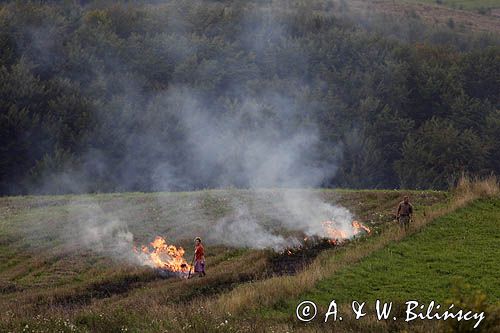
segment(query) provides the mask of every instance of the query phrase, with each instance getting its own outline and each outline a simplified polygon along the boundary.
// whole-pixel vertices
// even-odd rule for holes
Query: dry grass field
[[[68,332],[165,331],[265,331],[273,325],[279,331],[303,329],[280,312],[305,293],[326,282],[345,267],[354,267],[366,257],[425,228],[426,224],[463,206],[478,198],[496,195],[495,185],[469,183],[454,192],[410,191],[418,217],[409,234],[399,233],[393,221],[394,208],[403,193],[398,191],[374,191],[328,190],[316,191],[325,202],[340,204],[350,209],[359,220],[372,228],[371,234],[337,246],[312,247],[293,254],[298,260],[291,260],[289,255],[266,249],[254,249],[207,242],[207,277],[189,279],[171,278],[163,279],[153,269],[132,264],[109,255],[100,248],[85,248],[75,233],[69,232],[72,219],[79,219],[74,207],[92,211],[99,207],[99,216],[114,216],[126,221],[135,243],[142,244],[159,234],[187,249],[186,258],[192,256],[190,232],[200,224],[213,224],[232,209],[228,202],[235,199],[249,203],[262,224],[273,225],[273,212],[268,203],[269,196],[279,195],[279,190],[267,190],[254,193],[242,190],[206,191],[187,193],[133,193],[78,196],[5,197],[1,199],[0,207],[0,331]],[[175,219],[186,215],[193,224],[177,225]]]

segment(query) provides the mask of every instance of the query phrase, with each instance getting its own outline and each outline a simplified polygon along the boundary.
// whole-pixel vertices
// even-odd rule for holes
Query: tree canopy
[[[457,27],[429,27],[418,20],[365,20],[349,11],[345,2],[311,1],[173,1],[5,1],[0,4],[0,194],[117,191],[185,190],[225,186],[287,186],[312,185],[363,188],[447,188],[462,172],[478,175],[500,172],[500,47],[498,36],[457,31]],[[274,162],[286,176],[266,173]],[[299,159],[304,166],[298,169],[293,162]]]

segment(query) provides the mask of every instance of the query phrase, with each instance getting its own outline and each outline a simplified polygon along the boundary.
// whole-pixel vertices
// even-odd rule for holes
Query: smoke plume
[[[306,48],[290,37],[284,15],[275,15],[274,6],[264,9],[257,5],[249,5],[242,20],[244,29],[235,33],[234,39],[245,51],[240,62],[228,62],[223,51],[231,45],[221,45],[221,52],[201,61],[190,57],[199,47],[186,38],[181,48],[167,49],[172,37],[171,32],[183,32],[189,25],[186,17],[170,16],[164,33],[158,35],[158,42],[171,61],[185,61],[193,70],[191,75],[200,79],[192,84],[183,84],[180,72],[175,74],[169,87],[149,95],[141,92],[141,77],[129,77],[122,59],[108,56],[106,65],[117,69],[108,75],[99,66],[88,71],[97,77],[101,87],[116,92],[110,103],[96,113],[97,130],[95,138],[90,138],[89,149],[74,163],[55,175],[47,175],[41,186],[41,192],[57,191],[61,188],[76,192],[92,192],[94,179],[100,179],[102,188],[106,188],[106,183],[121,184],[122,189],[166,191],[235,187],[249,189],[250,197],[259,198],[263,189],[278,189],[275,195],[265,197],[269,210],[261,212],[243,200],[232,199],[225,215],[216,217],[213,223],[201,223],[187,218],[192,212],[173,213],[171,209],[164,209],[163,216],[174,215],[168,227],[174,237],[190,237],[203,233],[209,243],[240,247],[281,249],[301,243],[296,234],[326,236],[320,222],[333,219],[347,230],[353,217],[345,208],[324,203],[315,191],[296,189],[318,187],[326,177],[335,174],[337,155],[318,163],[320,137],[317,125],[311,118],[312,111],[318,106],[310,99],[307,72],[308,54]],[[132,248],[135,236],[129,229],[136,228],[137,221],[124,222],[116,213],[104,213],[97,202],[78,209],[70,229],[79,239],[82,246],[104,253],[121,256]],[[264,60],[256,65],[266,67],[266,62],[281,63],[282,51],[290,63],[283,65],[283,72],[291,71],[293,79],[282,80],[278,77],[255,80],[244,75],[251,56]],[[230,73],[223,82],[202,81],[221,68]],[[205,92],[206,84],[218,84],[225,87],[225,94],[218,96]],[[166,231],[160,227],[146,225],[141,232],[153,238],[155,232]],[[105,155],[99,146],[116,146],[116,155]],[[256,86],[254,82],[265,82],[265,86]],[[33,33],[33,39],[40,37],[40,33]],[[51,39],[44,35],[43,43]],[[157,202],[162,204],[161,193]]]

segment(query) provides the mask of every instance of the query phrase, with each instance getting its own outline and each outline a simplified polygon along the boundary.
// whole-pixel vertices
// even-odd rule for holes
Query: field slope
[[[494,299],[500,299],[500,276],[498,272],[500,265],[500,199],[492,199],[477,202],[452,214],[442,217],[414,236],[398,243],[392,244],[382,250],[375,253],[361,263],[344,270],[335,276],[320,283],[315,293],[307,295],[311,297],[328,293],[333,295],[341,301],[348,301],[352,298],[362,298],[371,301],[381,298],[398,300],[415,299],[426,301],[436,300],[445,301],[448,297],[454,279],[461,279],[484,291]]]
[[[269,250],[229,246],[207,240],[208,277],[202,279],[183,280],[175,279],[162,279],[149,268],[131,265],[99,250],[101,240],[90,247],[83,241],[101,222],[119,220],[128,226],[136,244],[148,244],[157,234],[166,237],[168,241],[187,249],[186,258],[192,256],[191,241],[195,234],[209,239],[213,226],[221,219],[233,213],[235,201],[238,207],[243,203],[250,209],[262,225],[276,226],[274,207],[270,203],[281,191],[268,190],[256,192],[241,190],[215,190],[183,193],[133,193],[72,196],[46,196],[8,197],[0,199],[0,331],[21,329],[26,325],[45,331],[64,329],[59,319],[65,318],[81,331],[99,331],[124,327],[153,331],[172,324],[172,317],[164,314],[181,309],[190,309],[192,300],[200,297],[207,298],[221,294],[249,281],[262,280],[281,271],[283,258],[288,262],[289,258]],[[350,209],[358,219],[371,227],[375,236],[393,220],[394,208],[403,193],[396,191],[373,191],[325,190],[316,192],[324,202],[339,204]],[[448,200],[449,193],[434,191],[415,191],[411,194],[418,210]],[[90,224],[91,228],[81,229]],[[156,326],[149,323],[157,321]]]
[[[213,332],[282,331],[325,330],[320,322],[303,327],[294,317],[294,307],[301,298],[314,298],[322,308],[332,294],[343,303],[354,297],[369,300],[380,297],[402,300],[408,297],[444,299],[454,282],[453,275],[461,277],[460,281],[474,285],[490,296],[487,304],[494,304],[499,297],[498,280],[498,224],[500,199],[484,199],[453,213],[454,209],[477,197],[466,193],[461,196],[454,193],[431,191],[410,191],[420,223],[408,234],[394,235],[393,210],[403,193],[399,191],[314,190],[324,202],[341,205],[350,209],[359,220],[372,228],[372,234],[339,247],[322,248],[317,251],[294,254],[293,258],[298,258],[297,271],[289,270],[290,257],[270,250],[231,246],[213,241],[207,243],[208,277],[185,280],[175,278],[163,279],[150,268],[133,265],[79,243],[77,230],[69,228],[75,223],[90,223],[85,213],[91,212],[92,220],[105,219],[111,216],[126,222],[137,243],[144,243],[159,234],[187,248],[186,258],[191,256],[191,234],[200,230],[199,225],[208,225],[207,231],[234,208],[229,202],[246,203],[261,224],[272,227],[276,222],[269,199],[280,195],[280,190],[249,191],[241,190],[216,190],[187,193],[131,193],[76,196],[7,197],[0,200],[0,331],[69,332],[163,332],[168,331]],[[355,322],[346,318],[344,329],[349,330],[367,329]],[[371,327],[380,330],[388,329],[383,324],[372,322]],[[284,236],[290,231],[277,228]]]
[[[465,295],[479,292],[486,298],[478,302],[488,309],[488,304],[499,305],[500,295],[500,246],[500,198],[480,200],[434,221],[420,232],[400,242],[391,244],[367,257],[359,263],[341,270],[334,275],[319,282],[314,289],[306,293],[273,314],[274,319],[285,318],[294,312],[296,304],[303,300],[312,300],[325,310],[332,299],[342,304],[341,308],[348,312],[350,304],[353,300],[365,301],[369,304],[374,304],[377,299],[395,302],[398,306],[409,300],[416,300],[423,304],[427,304],[432,300],[443,305],[452,301],[459,304],[459,299]],[[337,324],[340,329],[368,329],[372,330],[395,329],[409,329],[406,325],[397,326],[393,323],[379,322],[370,319],[358,322],[352,320]],[[491,322],[482,325],[481,329],[487,331],[500,323],[494,317]],[[427,327],[423,326],[421,330],[437,329],[434,322]],[[477,299],[473,302],[464,305],[471,307],[478,307]],[[471,327],[470,324],[463,324],[462,329]],[[316,328],[321,329],[321,322]],[[487,312],[490,318],[494,315]]]

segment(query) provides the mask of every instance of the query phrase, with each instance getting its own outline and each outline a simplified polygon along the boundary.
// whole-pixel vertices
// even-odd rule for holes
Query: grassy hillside
[[[191,238],[202,230],[209,230],[201,237],[209,238],[210,228],[198,228],[202,224],[214,224],[233,209],[230,202],[245,202],[254,212],[261,224],[272,224],[278,221],[273,217],[274,209],[269,203],[271,197],[279,195],[280,191],[271,190],[257,192],[230,190],[184,193],[135,193],[76,196],[7,197],[0,199],[0,330],[20,330],[26,325],[39,331],[71,330],[61,318],[65,319],[78,331],[115,331],[123,326],[140,330],[153,330],[178,325],[173,318],[164,317],[167,311],[190,311],[193,300],[206,299],[232,289],[244,282],[261,280],[280,272],[280,261],[289,259],[272,251],[226,246],[209,241],[207,245],[208,276],[203,279],[184,280],[174,279],[162,279],[149,268],[130,265],[95,249],[85,247],[73,226],[79,223],[91,223],[86,219],[90,211],[92,219],[118,218],[126,222],[136,244],[145,244],[160,234],[175,244],[185,246],[187,259],[192,255]],[[325,202],[342,204],[353,211],[356,217],[374,229],[373,239],[393,222],[393,210],[403,193],[396,191],[326,191],[316,191]],[[447,201],[450,194],[445,192],[416,191],[411,193],[417,210]],[[312,259],[318,253],[309,253]],[[288,230],[280,229],[284,235]]]
[[[227,318],[235,315],[246,318],[251,324],[245,327],[246,331],[272,327],[276,332],[287,331],[312,331],[321,332],[325,330],[325,325],[298,326],[293,312],[286,312],[286,320],[278,320],[283,318],[283,309],[290,308],[289,300],[297,300],[303,295],[316,288],[321,281],[330,278],[345,269],[361,262],[372,254],[390,245],[413,235],[424,229],[428,224],[443,216],[447,215],[479,198],[485,198],[498,197],[499,191],[498,183],[494,178],[484,181],[476,182],[462,181],[454,191],[452,198],[448,202],[435,205],[428,209],[419,210],[415,222],[407,233],[398,232],[398,227],[394,225],[389,225],[376,237],[369,237],[340,248],[325,251],[305,270],[295,276],[277,277],[240,286],[231,291],[220,296],[214,301],[201,302],[208,310],[205,312],[218,314],[220,318]],[[456,305],[460,304],[463,308],[482,309],[487,308],[487,312],[493,314],[489,317],[490,324],[497,325],[498,304],[491,306],[484,305],[484,295],[474,295],[470,298],[466,296],[466,291],[459,290]],[[381,323],[388,325],[380,327],[380,322],[374,322],[373,317],[362,323],[351,319],[346,321],[344,331],[379,331],[384,332],[388,330],[404,331],[409,327],[403,327],[389,323]],[[441,330],[435,321],[427,321],[425,325],[415,324],[411,326],[411,330],[425,332]],[[488,325],[484,325],[485,331],[489,330]],[[263,318],[270,319],[263,322]],[[203,327],[212,327],[207,324]],[[471,265],[477,264],[471,261]],[[278,315],[274,313],[278,309]]]
[[[338,271],[335,275],[322,280],[310,291],[291,301],[289,305],[271,314],[273,318],[288,318],[294,311],[296,305],[303,299],[313,300],[325,310],[332,299],[342,304],[345,313],[353,300],[365,301],[372,304],[378,299],[385,301],[393,301],[400,307],[408,300],[417,300],[422,303],[427,304],[433,300],[440,304],[459,303],[460,297],[479,291],[486,299],[476,298],[465,306],[493,310],[487,304],[499,305],[500,293],[500,281],[498,273],[500,266],[500,198],[479,200],[470,205],[438,219],[414,236],[397,243],[392,244],[374,253],[359,263]],[[338,325],[342,328],[368,329],[368,327],[351,319],[347,322]],[[383,330],[391,325],[385,322],[379,323],[368,320],[371,329]],[[486,313],[491,318],[490,329],[495,321],[492,313]],[[488,332],[488,326],[483,324],[482,329]],[[406,325],[402,324],[397,329],[406,329]],[[466,323],[462,328],[471,328]],[[321,322],[316,328],[321,328]]]
[[[111,332],[124,331],[143,332],[184,331],[197,332],[224,331],[228,332],[267,331],[271,328],[276,332],[323,331],[325,326],[318,323],[302,327],[293,316],[295,303],[304,298],[313,298],[323,308],[327,299],[333,295],[343,303],[353,298],[372,300],[378,296],[398,302],[408,297],[445,299],[452,286],[470,283],[488,295],[487,301],[475,298],[471,302],[489,310],[498,300],[497,256],[499,199],[485,199],[447,215],[478,197],[489,197],[496,187],[466,185],[452,193],[424,191],[411,192],[418,220],[408,234],[398,233],[392,217],[393,210],[403,193],[396,191],[315,191],[325,202],[340,203],[353,211],[355,216],[375,230],[369,237],[355,240],[341,246],[298,252],[292,257],[311,256],[305,261],[297,261],[298,265],[309,265],[294,274],[288,270],[280,271],[283,262],[289,264],[291,257],[270,251],[222,245],[212,241],[207,244],[208,277],[188,280],[160,278],[153,270],[128,264],[99,250],[86,248],[79,244],[78,233],[71,233],[68,226],[80,220],[82,211],[92,211],[95,219],[112,216],[125,220],[137,243],[145,243],[159,233],[175,244],[187,246],[186,258],[191,255],[190,241],[199,223],[213,225],[235,207],[230,202],[245,202],[258,217],[259,223],[273,225],[274,208],[269,204],[271,198],[283,192],[275,190],[253,192],[236,190],[183,193],[133,193],[84,196],[9,197],[0,199],[0,331],[69,332]],[[343,328],[347,330],[399,330],[405,327],[376,322],[372,318],[360,323],[347,316]],[[437,329],[436,323],[430,322],[423,325],[412,325],[412,330],[427,331]],[[284,235],[291,232],[278,227]]]
[[[321,282],[315,292],[305,296],[313,298],[326,293],[333,294],[340,301],[345,302],[353,298],[363,298],[370,302],[379,298],[399,300],[416,299],[428,302],[434,300],[444,302],[450,295],[450,289],[455,279],[467,281],[490,296],[492,301],[500,299],[500,277],[498,273],[500,261],[500,198],[477,202],[452,214],[443,217],[437,220],[424,230],[412,237],[399,243],[392,244],[382,250],[375,253],[358,265],[340,272],[336,276]]]

